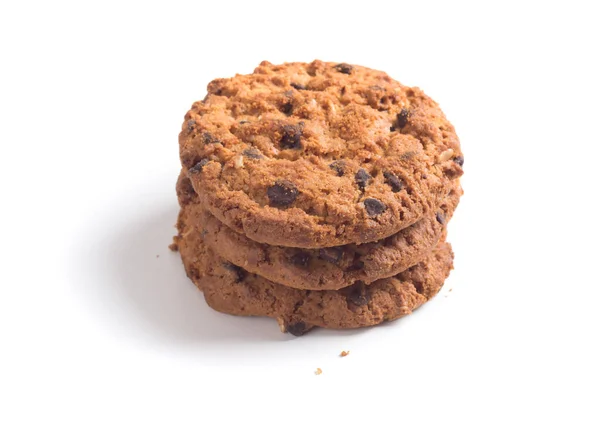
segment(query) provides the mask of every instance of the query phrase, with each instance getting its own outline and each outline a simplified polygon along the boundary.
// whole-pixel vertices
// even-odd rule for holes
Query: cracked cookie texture
[[[170,248],[179,252],[187,275],[202,292],[208,305],[219,312],[235,315],[274,317],[282,331],[299,336],[315,327],[340,329],[372,326],[407,315],[438,294],[453,267],[453,251],[446,239],[448,226],[463,193],[460,181],[465,160],[455,130],[434,101],[417,88],[405,86],[382,72],[353,64],[316,61],[310,63],[260,64],[253,73],[210,81],[207,95],[187,112],[178,138],[181,169],[176,188],[180,210],[177,222],[178,233]]]
[[[315,326],[338,329],[371,326],[407,315],[437,294],[453,266],[453,254],[449,243],[441,242],[418,264],[392,277],[378,280],[368,285],[361,281],[340,290],[301,290],[281,285],[249,272],[217,255],[204,241],[204,232],[189,226],[181,216],[178,223],[180,233],[176,240],[188,276],[203,293],[209,306],[220,312],[237,315],[265,316],[275,318],[283,331],[296,335],[301,335]]]
[[[375,242],[391,236],[423,219],[430,218],[445,201],[462,171],[463,157],[455,131],[436,103],[418,88],[404,86],[382,72],[354,65],[314,61],[310,63],[289,63],[277,66],[264,61],[250,74],[211,81],[206,98],[195,103],[186,115],[179,137],[180,156],[184,173],[203,207],[217,220],[237,233],[261,244],[309,249]]]
[[[462,191],[457,181],[441,206],[436,211],[390,237],[374,242],[363,244],[354,244],[316,249],[301,249],[263,244],[252,240],[228,227],[210,213],[198,202],[198,198],[186,175],[181,173],[177,185],[177,192],[182,209],[180,215],[182,222],[202,232],[205,244],[213,251],[225,259],[251,272],[283,285],[295,288],[315,290],[340,289],[351,285],[357,281],[362,281],[368,284],[382,278],[390,277],[414,265],[426,257],[429,253],[445,235],[445,225],[450,219],[459,201]]]

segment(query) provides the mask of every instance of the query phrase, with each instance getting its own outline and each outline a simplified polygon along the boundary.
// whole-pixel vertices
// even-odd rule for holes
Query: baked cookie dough
[[[453,256],[450,244],[442,242],[420,263],[390,278],[382,279],[367,285],[359,281],[351,286],[338,290],[315,291],[294,289],[275,283],[243,269],[220,257],[204,243],[201,231],[187,225],[180,216],[179,227],[180,233],[176,240],[187,274],[202,291],[209,306],[218,311],[235,315],[267,316],[277,319],[283,331],[299,336],[315,326],[340,329],[369,326],[396,319],[409,314],[438,293],[452,268]]]
[[[290,63],[276,66],[264,61],[252,74],[211,81],[205,99],[195,103],[186,115],[179,138],[182,165],[203,205],[224,224],[255,241],[272,245],[312,248],[371,242],[388,237],[426,217],[431,216],[447,196],[455,179],[462,174],[463,157],[455,131],[435,102],[418,89],[402,85],[382,72],[359,66],[315,61],[311,63]]]
[[[182,209],[180,215],[184,224],[194,227],[202,233],[204,243],[220,256],[234,264],[277,283],[295,288],[315,290],[338,289],[349,286],[358,281],[368,284],[382,278],[390,277],[405,270],[424,259],[427,255],[445,235],[445,226],[452,216],[462,194],[462,189],[457,181],[444,202],[435,212],[428,215],[414,224],[389,237],[375,242],[359,245],[355,244],[317,249],[304,249],[267,245],[252,240],[228,227],[202,207],[186,175],[181,174],[177,184],[177,192]]]

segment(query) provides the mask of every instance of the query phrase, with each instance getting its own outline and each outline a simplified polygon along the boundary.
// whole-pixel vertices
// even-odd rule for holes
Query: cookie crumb
[[[315,375],[319,375],[322,374],[322,370],[321,368],[317,368],[315,372]]]
[[[173,242],[173,243],[168,246],[168,247],[171,251],[176,252],[180,249],[179,248],[177,244],[178,243]]]
[[[345,357],[345,356],[349,355],[350,351],[342,351],[339,356],[341,357]]]
[[[286,329],[284,320],[281,318],[279,317],[276,319],[282,333],[286,333]]]

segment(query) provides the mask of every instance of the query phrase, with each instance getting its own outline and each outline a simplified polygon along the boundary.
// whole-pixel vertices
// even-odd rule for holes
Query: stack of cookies
[[[176,187],[181,208],[175,242],[189,278],[199,287],[211,308],[229,314],[275,317],[283,331],[299,336],[314,327],[351,328],[373,325],[405,316],[437,294],[452,268],[453,253],[446,239],[446,226],[458,204],[462,191],[459,181],[464,161],[455,131],[435,102],[417,88],[403,86],[382,72],[358,66],[317,61],[311,63],[261,64],[252,74],[211,81],[207,96],[188,111],[179,137],[182,168]]]

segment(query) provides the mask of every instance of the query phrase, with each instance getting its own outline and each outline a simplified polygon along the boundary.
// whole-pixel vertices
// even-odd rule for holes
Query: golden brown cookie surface
[[[193,227],[187,227],[180,217],[179,225],[180,235],[176,240],[187,274],[202,291],[208,304],[217,311],[235,315],[267,316],[277,319],[282,329],[296,335],[300,335],[315,326],[330,328],[353,328],[373,325],[405,316],[437,294],[452,268],[453,254],[449,243],[441,243],[420,263],[394,277],[378,280],[369,285],[359,282],[340,290],[313,291],[290,288],[265,279],[227,261],[219,256],[204,244],[202,233]]]
[[[178,181],[177,188],[181,208],[182,224],[202,232],[205,244],[221,257],[244,269],[277,283],[295,288],[316,290],[339,289],[349,286],[357,281],[362,281],[368,284],[378,279],[390,277],[405,270],[423,260],[445,234],[445,225],[450,219],[458,203],[462,190],[457,182],[444,202],[439,208],[416,223],[385,239],[360,245],[353,244],[317,249],[302,249],[269,245],[256,242],[231,229],[209,213],[198,203],[198,199],[186,175],[181,175]]]
[[[182,164],[203,205],[222,222],[253,240],[274,245],[314,248],[376,241],[391,235],[433,212],[447,195],[454,179],[461,175],[463,159],[457,136],[436,103],[417,88],[403,86],[382,72],[362,67],[315,61],[309,64],[293,63],[277,66],[264,62],[252,74],[211,81],[205,100],[194,104],[186,116],[179,139]]]

